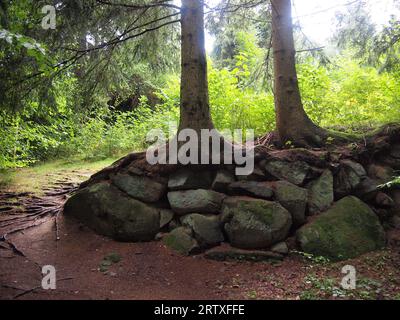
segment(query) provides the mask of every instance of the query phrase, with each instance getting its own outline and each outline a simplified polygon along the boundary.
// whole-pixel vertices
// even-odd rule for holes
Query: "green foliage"
[[[335,61],[335,66],[328,68],[307,63],[302,64],[298,66],[300,84],[304,106],[307,112],[315,122],[325,127],[332,127],[352,131],[364,131],[389,122],[400,122],[400,100],[397,93],[397,89],[400,84],[399,79],[396,74],[384,72],[380,73],[374,68],[360,65],[357,60],[342,57]]]
[[[220,130],[227,129],[231,130],[249,128],[254,130],[256,135],[261,135],[274,129],[275,121],[273,95],[268,92],[258,92],[251,88],[242,88],[239,83],[236,70],[229,71],[224,68],[219,70],[215,68],[209,63],[208,75],[209,83],[209,94],[212,118],[216,128]],[[161,97],[165,107],[179,107],[179,77],[173,77],[162,91]]]
[[[310,261],[315,264],[318,264],[325,265],[330,263],[330,260],[327,258],[322,256],[318,256],[308,253],[294,250],[291,252],[299,255]]]
[[[17,51],[22,49],[26,50],[27,56],[32,58],[36,60],[36,62],[39,66],[40,70],[44,72],[49,72],[50,70],[49,61],[46,55],[46,52],[42,45],[32,38],[18,34],[13,33],[5,29],[0,29],[0,40],[4,40],[12,49],[12,50]]]
[[[339,281],[333,278],[325,277],[327,278],[321,278],[313,274],[310,274],[305,277],[305,283],[309,288],[300,293],[300,299],[305,300],[313,300],[333,298],[342,298],[346,297],[347,291],[342,289],[339,285]]]
[[[400,176],[398,177],[396,177],[392,180],[384,184],[379,186],[379,188],[384,189],[389,189],[395,187],[400,187]]]
[[[73,78],[63,78],[54,84],[56,98],[51,105],[45,105],[34,99],[29,100],[25,108],[17,112],[0,111],[0,155],[0,168],[25,166],[40,161],[57,158],[101,159],[119,156],[125,153],[145,149],[149,144],[146,140],[146,135],[151,129],[158,128],[168,134],[168,123],[179,121],[179,76],[173,74],[166,77],[165,83],[160,89],[154,88],[154,93],[161,102],[156,106],[151,105],[147,97],[143,95],[139,104],[134,110],[126,112],[118,111],[106,104],[106,99],[100,96],[91,101],[91,109],[78,110],[73,96],[79,94],[79,82]],[[315,122],[325,127],[331,127],[348,131],[365,131],[387,122],[400,121],[400,100],[396,91],[400,83],[400,77],[395,73],[380,73],[372,67],[360,66],[356,61],[343,57],[335,62],[336,67],[325,67],[306,62],[298,65],[299,80],[304,105],[307,112]],[[226,68],[216,69],[210,60],[209,67],[209,93],[212,117],[217,129],[254,129],[257,137],[273,130],[275,125],[274,101],[272,92],[266,91],[261,92],[251,87],[243,86],[243,77],[239,77],[236,68],[230,71]],[[129,85],[124,84],[127,95]]]

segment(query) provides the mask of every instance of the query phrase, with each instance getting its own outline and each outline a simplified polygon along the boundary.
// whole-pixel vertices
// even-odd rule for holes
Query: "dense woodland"
[[[138,5],[113,5],[106,1],[64,1],[57,5],[57,29],[42,30],[40,22],[44,15],[40,10],[47,1],[1,1],[0,57],[1,61],[1,120],[0,167],[9,168],[31,165],[39,161],[62,158],[100,159],[146,148],[145,134],[152,128],[167,128],[167,122],[179,120],[180,74],[180,41],[179,10],[170,2],[152,6]],[[323,48],[309,39],[294,19],[297,70],[303,105],[309,117],[318,125],[344,132],[364,133],[385,123],[398,121],[400,116],[400,103],[398,92],[400,81],[399,53],[400,26],[398,17],[392,16],[385,26],[374,26],[363,1],[356,1],[340,8],[336,16],[337,32],[331,35],[330,45]],[[214,49],[207,55],[210,108],[214,125],[218,129],[253,128],[258,137],[275,129],[273,81],[271,8],[269,2],[243,1],[223,1],[215,5],[205,7],[205,25],[215,40]]]

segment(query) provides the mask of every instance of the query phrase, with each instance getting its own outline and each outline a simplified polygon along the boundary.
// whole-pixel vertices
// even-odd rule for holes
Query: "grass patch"
[[[56,180],[67,178],[74,182],[80,182],[86,179],[92,174],[113,163],[117,159],[113,158],[109,158],[99,161],[82,161],[60,160],[43,163],[40,163],[32,167],[11,169],[5,169],[0,171],[0,189],[7,190],[14,192],[32,192],[36,194],[41,194],[44,186],[48,185]]]

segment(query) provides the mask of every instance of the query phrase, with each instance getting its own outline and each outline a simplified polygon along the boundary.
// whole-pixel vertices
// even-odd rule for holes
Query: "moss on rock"
[[[292,218],[289,212],[278,203],[259,199],[255,199],[247,197],[232,197],[225,200],[223,206],[223,221],[226,222],[225,226],[225,230],[232,246],[245,249],[252,249],[267,248],[276,243],[285,239],[289,231],[292,224]]]
[[[159,210],[135,199],[131,198],[107,182],[101,182],[80,190],[67,200],[64,209],[64,213],[68,216],[74,216],[98,233],[122,241],[149,241],[153,240],[159,229]]]
[[[335,203],[334,206],[311,222],[297,231],[297,239],[303,251],[314,255],[327,257],[335,261],[353,258],[367,252],[382,248],[385,244],[385,233],[377,217],[371,209],[364,203],[356,197],[350,196]]]
[[[190,229],[185,227],[178,227],[166,235],[163,239],[164,244],[168,247],[177,252],[183,255],[188,255],[192,253],[196,253],[199,248],[197,241],[192,237],[192,233]]]

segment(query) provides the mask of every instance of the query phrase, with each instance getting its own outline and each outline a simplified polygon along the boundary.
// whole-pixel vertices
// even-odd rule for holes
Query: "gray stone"
[[[221,205],[225,195],[211,190],[197,189],[199,190],[174,191],[168,193],[168,199],[170,203],[172,209],[175,213],[183,215],[189,213],[209,213],[216,214],[220,212]]]
[[[228,190],[230,194],[237,195],[245,195],[257,197],[257,198],[270,199],[273,197],[273,191],[269,184],[264,182],[246,181],[238,181],[229,185]]]
[[[117,173],[116,175],[112,175],[111,178],[112,183],[120,189],[125,192],[132,197],[139,200],[146,202],[156,202],[160,200],[164,195],[166,191],[166,186],[152,179],[145,176],[141,176],[133,175],[122,173]]]
[[[273,246],[270,250],[271,251],[275,253],[281,254],[283,255],[287,255],[289,253],[289,249],[286,243],[287,242],[281,242]]]
[[[182,225],[191,228],[193,232],[194,237],[198,242],[201,247],[207,247],[216,245],[224,241],[224,237],[221,228],[221,224],[218,216],[207,216],[199,214],[190,214],[181,218]]]
[[[278,181],[273,183],[275,195],[277,200],[283,207],[289,211],[292,216],[293,226],[296,227],[300,226],[305,223],[306,218],[306,214],[305,216],[308,194],[308,190],[297,186],[289,182],[285,181]]]
[[[197,242],[192,236],[191,230],[187,228],[183,227],[178,227],[163,237],[163,242],[166,246],[179,253],[183,255],[189,255],[193,253],[197,253],[199,251],[199,247]]]
[[[212,184],[212,189],[219,192],[226,192],[229,184],[235,181],[235,177],[233,173],[227,170],[221,170],[219,171],[218,171]]]
[[[168,182],[168,188],[174,191],[178,190],[201,189],[206,189],[210,188],[212,181],[212,173],[209,171],[195,171],[188,168],[184,168],[177,171],[170,175]]]
[[[232,197],[225,199],[223,206],[223,221],[225,224],[225,230],[232,246],[245,249],[256,249],[267,248],[276,243],[285,239],[289,232],[292,222],[292,218],[289,212],[278,203],[264,200],[245,197]]]
[[[318,216],[311,222],[299,229],[297,233],[297,240],[303,251],[318,256],[323,256],[335,261],[348,259],[356,257],[364,253],[382,248],[385,244],[385,233],[376,214],[363,202],[354,196],[350,196],[342,199],[336,203],[327,211]]]
[[[174,216],[174,214],[172,210],[164,209],[160,209],[160,229],[161,229],[167,226],[172,220]]]
[[[340,169],[337,175],[334,180],[334,187],[335,195],[340,198],[345,196],[351,194],[366,177],[366,172],[362,165],[356,162],[349,160],[342,160],[340,163]]]
[[[325,170],[322,174],[318,179],[311,182],[308,186],[308,206],[310,214],[314,214],[322,212],[329,208],[332,204],[334,200],[333,183],[333,176],[330,170]]]
[[[152,241],[159,230],[159,210],[140,201],[131,198],[107,182],[102,182],[90,186],[80,190],[67,200],[64,209],[65,215],[75,217],[79,220],[98,233],[118,240],[127,241]]]
[[[237,179],[240,181],[265,181],[266,179],[265,173],[264,172],[260,167],[256,166],[255,166],[252,173],[248,175],[237,175]]]
[[[362,179],[362,180],[352,192],[354,195],[360,198],[365,201],[370,201],[374,199],[379,190],[380,183],[368,177],[366,177]]]
[[[289,162],[281,160],[269,160],[266,165],[265,168],[268,173],[277,178],[282,180],[286,180],[296,185],[302,185],[307,177],[311,170],[310,166],[306,163],[301,161]]]

